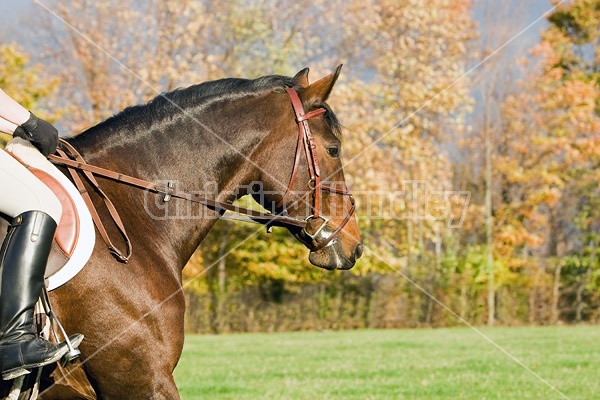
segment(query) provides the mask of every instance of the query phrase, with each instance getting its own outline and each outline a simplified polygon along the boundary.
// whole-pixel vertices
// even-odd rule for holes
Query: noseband
[[[296,91],[291,88],[286,88],[292,104],[298,127],[298,137],[295,157],[290,180],[286,191],[276,207],[280,208],[284,206],[284,213],[287,214],[288,209],[285,205],[287,199],[292,191],[298,171],[301,155],[303,149],[306,156],[310,178],[307,185],[309,192],[312,192],[313,202],[311,208],[313,213],[304,219],[308,224],[302,229],[303,235],[309,238],[314,251],[316,251],[333,244],[335,239],[351,218],[355,211],[355,201],[345,185],[342,189],[321,183],[321,175],[317,152],[317,148],[307,120],[324,114],[327,110],[322,107],[305,114],[303,105]],[[320,213],[321,199],[323,189],[331,193],[346,196],[350,199],[351,207],[348,213],[340,224],[334,229],[329,226],[330,219]],[[324,221],[312,235],[307,230],[310,220],[320,219]]]

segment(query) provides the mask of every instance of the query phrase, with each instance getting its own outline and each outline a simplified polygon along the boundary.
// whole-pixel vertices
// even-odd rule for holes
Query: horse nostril
[[[363,253],[363,246],[362,244],[358,244],[355,250],[354,257],[355,255],[355,259],[357,259],[361,257]]]

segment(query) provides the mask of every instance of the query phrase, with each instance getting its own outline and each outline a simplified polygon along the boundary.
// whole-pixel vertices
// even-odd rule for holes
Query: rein
[[[230,203],[219,202],[193,193],[177,190],[168,185],[164,186],[93,165],[87,163],[73,146],[60,138],[60,144],[62,148],[57,150],[57,155],[52,155],[48,157],[52,162],[66,166],[77,187],[90,211],[101,236],[107,245],[111,253],[120,261],[126,263],[131,256],[132,252],[131,242],[116,209],[106,194],[100,188],[94,176],[99,176],[156,193],[164,195],[163,202],[167,202],[172,198],[178,198],[203,205],[220,213],[230,211],[242,214],[248,217],[251,221],[269,226],[292,226],[304,228],[307,222],[283,215],[265,214],[251,209],[235,206]],[[120,251],[112,242],[94,206],[88,191],[76,170],[82,171],[95,191],[100,195],[114,223],[124,239],[126,246],[126,252]]]
[[[233,219],[258,223],[271,227],[276,226],[301,228],[303,233],[310,238],[315,251],[333,244],[333,240],[341,231],[355,212],[354,199],[345,187],[341,190],[321,183],[319,163],[316,154],[316,146],[308,124],[308,119],[325,114],[325,108],[320,108],[305,114],[300,98],[294,89],[286,88],[291,100],[299,130],[297,147],[290,182],[286,191],[276,207],[280,209],[291,192],[298,171],[302,150],[306,153],[310,177],[308,185],[309,190],[314,192],[312,210],[313,214],[303,220],[287,216],[287,207],[279,214],[265,213],[224,202],[214,200],[192,193],[175,189],[171,183],[163,185],[123,174],[87,163],[76,149],[66,141],[60,138],[60,147],[55,154],[48,157],[52,162],[66,166],[76,186],[87,205],[100,234],[114,256],[120,261],[126,263],[132,255],[131,242],[116,209],[109,198],[100,188],[94,176],[99,176],[155,193],[164,195],[163,202],[167,202],[172,198],[178,198],[197,203],[221,213],[228,211],[243,215]],[[332,193],[350,197],[352,207],[341,224],[334,230],[328,227],[329,219],[320,214],[321,190],[328,190]],[[126,243],[126,251],[122,252],[112,243],[107,232],[102,223],[89,194],[81,178],[78,174],[78,170],[83,172],[89,183],[101,197],[113,221]],[[312,219],[321,219],[324,223],[311,235],[306,229]]]

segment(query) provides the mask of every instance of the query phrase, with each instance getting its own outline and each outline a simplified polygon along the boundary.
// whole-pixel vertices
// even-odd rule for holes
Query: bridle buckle
[[[332,232],[331,230],[327,231],[327,228],[330,220],[322,215],[315,217],[314,215],[311,215],[305,218],[306,223],[307,222],[312,219],[320,219],[324,221],[319,227],[314,234],[310,234],[306,229],[306,226],[303,230],[304,234],[312,240],[318,247],[318,242],[326,240],[331,236]],[[321,248],[332,246],[335,242],[335,240],[330,240],[326,245]]]

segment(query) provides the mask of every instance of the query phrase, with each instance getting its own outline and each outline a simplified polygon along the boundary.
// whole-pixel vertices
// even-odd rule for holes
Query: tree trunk
[[[496,294],[495,273],[493,253],[493,225],[492,202],[492,180],[493,176],[492,163],[492,146],[491,133],[492,131],[489,120],[489,116],[491,112],[490,107],[490,96],[486,96],[486,109],[484,115],[485,154],[485,215],[486,237],[486,266],[488,277],[488,295],[487,299],[488,311],[488,318],[487,322],[488,326],[493,326],[495,322],[496,307],[495,300]]]
[[[589,261],[589,265],[577,289],[576,300],[576,322],[578,323],[583,320],[583,309],[585,305],[583,298],[583,293],[592,275],[592,272],[595,268],[597,260],[596,249],[596,244],[593,239],[590,244]]]
[[[529,289],[530,289],[529,294],[529,300],[528,302],[529,306],[529,310],[528,323],[532,324],[536,323],[537,315],[537,300],[540,275],[542,272],[542,268],[536,266],[536,270],[533,275],[531,283]]]
[[[549,255],[551,263],[554,264],[554,274],[551,309],[551,323],[555,324],[559,321],[560,315],[559,305],[562,267],[562,258],[564,254],[565,245],[562,234],[563,230],[560,225],[560,221],[558,217],[558,211],[554,209],[550,209],[549,216]]]
[[[209,319],[212,333],[220,333],[223,329],[223,298],[225,294],[226,268],[226,255],[229,229],[227,228],[223,230],[219,245],[217,269],[213,271],[212,269],[207,272],[208,288],[210,296],[210,304],[209,309],[210,315]]]
[[[556,267],[555,268],[553,287],[552,296],[551,319],[551,324],[556,324],[559,320],[559,310],[560,286],[560,277],[562,268],[562,264],[559,260],[555,260]]]
[[[592,268],[588,267],[585,273],[582,277],[577,288],[576,295],[576,311],[575,322],[579,324],[582,320],[583,309],[585,305],[583,298],[583,293],[588,282],[591,276]]]
[[[430,269],[430,271],[428,279],[429,283],[429,288],[431,296],[428,296],[428,300],[426,316],[425,321],[427,325],[431,324],[432,319],[433,307],[434,303],[432,297],[435,291],[435,285],[436,275],[441,269],[441,263],[442,241],[439,224],[434,224],[435,244],[435,261],[434,265]]]

